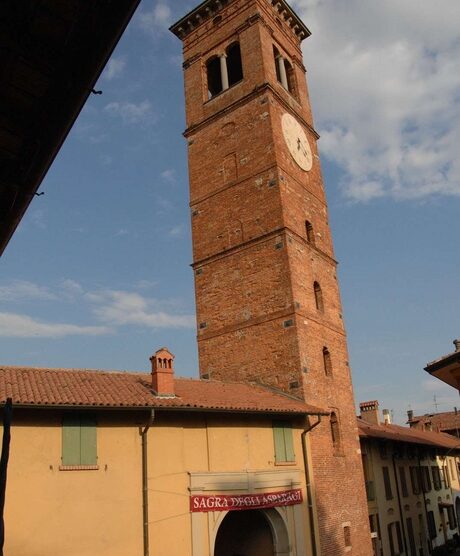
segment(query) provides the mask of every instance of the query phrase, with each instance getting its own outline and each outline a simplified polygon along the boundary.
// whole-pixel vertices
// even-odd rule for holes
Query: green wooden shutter
[[[77,415],[68,415],[63,417],[62,436],[62,465],[80,465],[80,421]]]
[[[284,422],[274,422],[273,425],[274,445],[275,449],[275,462],[286,462],[286,454],[284,436]]]
[[[97,450],[96,427],[96,422],[94,416],[81,416],[80,423],[80,465],[97,465]]]
[[[278,463],[295,461],[295,456],[293,444],[293,437],[291,424],[284,421],[273,422],[273,429],[275,452],[275,461]]]
[[[286,458],[285,461],[290,462],[295,462],[295,456],[293,444],[293,440],[292,427],[290,423],[284,423],[284,432],[285,454]]]

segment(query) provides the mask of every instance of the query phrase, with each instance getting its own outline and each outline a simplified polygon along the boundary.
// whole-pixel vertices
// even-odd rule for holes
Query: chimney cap
[[[361,402],[359,405],[360,409],[366,411],[366,410],[370,410],[378,408],[379,404],[378,400],[375,400],[371,401]]]
[[[170,351],[167,347],[163,347],[159,349],[150,357],[150,360],[161,355],[163,356],[166,355],[173,359],[176,357]]]
[[[460,339],[456,339],[453,341],[454,347],[455,345],[455,350],[456,352],[460,352]]]

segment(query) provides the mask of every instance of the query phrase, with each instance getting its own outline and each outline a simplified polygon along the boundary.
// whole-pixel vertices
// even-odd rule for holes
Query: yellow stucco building
[[[60,370],[2,367],[0,374],[0,391],[2,399],[12,398],[14,409],[5,514],[6,537],[5,556],[141,556],[205,556],[239,554],[242,548],[247,555],[307,555],[319,553],[314,506],[314,488],[310,482],[308,460],[308,430],[322,417],[323,411],[287,395],[257,385],[174,378],[171,353],[161,349],[152,359],[152,374],[74,370]],[[246,529],[251,531],[244,541],[237,536]]]
[[[456,544],[459,536],[455,504],[455,493],[459,488],[459,476],[457,462],[460,446],[457,438],[441,433],[413,429],[392,424],[387,413],[384,422],[380,421],[378,401],[360,403],[361,414],[358,423],[371,529],[375,556],[421,556],[430,554],[435,549],[448,544]]]

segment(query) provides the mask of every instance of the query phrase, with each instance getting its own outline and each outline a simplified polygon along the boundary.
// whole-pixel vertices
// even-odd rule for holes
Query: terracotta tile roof
[[[452,449],[456,448],[460,450],[460,439],[447,434],[421,430],[392,424],[384,424],[378,425],[369,423],[358,417],[358,428],[360,438],[372,438],[389,440],[443,448]]]
[[[0,367],[0,404],[4,404],[8,396],[12,398],[14,406],[61,407],[130,408],[151,408],[177,410],[189,410],[196,409],[220,411],[307,414],[329,414],[325,410],[309,405],[296,398],[262,386],[250,384],[179,378],[175,379],[175,397],[165,397],[157,396],[151,387],[151,375],[146,373],[73,369],[57,369],[10,367]]]
[[[455,430],[460,428],[460,412],[440,412],[440,413],[420,415],[421,416],[413,416],[410,422],[417,425],[421,427],[426,423],[430,423],[434,431]]]

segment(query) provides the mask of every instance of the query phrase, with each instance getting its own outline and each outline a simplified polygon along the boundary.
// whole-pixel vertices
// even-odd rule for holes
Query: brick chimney
[[[174,356],[167,348],[164,347],[159,350],[150,358],[152,369],[152,387],[158,396],[175,396],[174,379],[174,364],[173,366]]]
[[[379,404],[377,400],[365,402],[360,403],[360,415],[363,420],[371,424],[380,424],[379,417]]]

